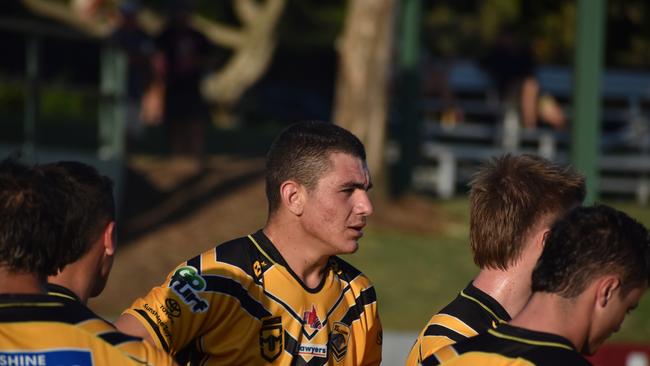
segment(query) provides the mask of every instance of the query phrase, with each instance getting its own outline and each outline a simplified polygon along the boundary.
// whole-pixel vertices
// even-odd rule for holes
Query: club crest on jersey
[[[332,330],[329,337],[330,348],[333,356],[338,363],[344,358],[348,348],[348,344],[351,332],[349,327],[345,324],[340,322],[334,322]]]
[[[303,312],[303,321],[310,327],[315,330],[319,330],[322,328],[322,324],[317,314],[316,308],[314,304],[312,304],[311,310]]]
[[[281,317],[272,317],[274,318],[264,319],[261,326],[259,340],[261,356],[269,362],[273,362],[281,353],[284,347],[283,340],[283,330]]]
[[[208,302],[198,296],[198,292],[205,290],[206,286],[206,282],[204,278],[199,275],[197,269],[191,266],[184,266],[177,269],[174,273],[170,281],[169,286],[182,300],[186,304],[190,306],[192,312],[202,312],[207,310],[209,306]]]

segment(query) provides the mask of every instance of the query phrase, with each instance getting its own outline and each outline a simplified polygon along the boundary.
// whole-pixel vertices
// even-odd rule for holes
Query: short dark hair
[[[511,264],[519,258],[524,248],[525,241],[532,228],[546,218],[550,220],[549,225],[557,218],[576,205],[581,204],[585,196],[585,181],[583,176],[574,172],[570,168],[557,165],[541,157],[526,154],[514,155],[507,154],[498,158],[494,158],[482,166],[474,176],[470,184],[470,242],[474,257],[474,262],[481,268],[493,268],[506,270]]]
[[[627,294],[631,289],[646,285],[650,279],[650,242],[647,229],[641,224],[624,213],[604,205],[575,208],[553,226],[545,242],[543,252],[532,274],[532,292],[544,292],[555,293],[567,298],[577,297],[597,277],[608,274],[620,274],[622,295]]]
[[[63,161],[42,165],[38,168],[55,183],[55,187],[65,198],[66,204],[61,209],[60,213],[65,219],[65,227],[62,240],[66,251],[64,257],[68,264],[76,261],[89,251],[92,245],[102,234],[106,225],[110,222],[115,220],[115,209],[112,180],[106,176],[100,174],[94,167],[79,162],[69,161]]]
[[[321,176],[331,168],[330,154],[337,152],[345,153],[366,161],[366,155],[364,147],[358,138],[345,129],[330,123],[315,121],[294,123],[284,129],[274,141],[267,155],[266,168],[266,191],[269,208],[269,213],[275,212],[280,204],[280,185],[284,182],[291,179],[305,186],[309,189],[313,189]]]
[[[61,239],[65,221],[60,213],[61,208],[65,203],[64,199],[54,187],[51,181],[38,171],[24,165],[13,158],[9,158],[0,162],[0,265],[6,267],[10,272],[21,273],[33,273],[44,279],[48,275],[55,274],[67,264],[63,256],[64,250],[61,244]]]

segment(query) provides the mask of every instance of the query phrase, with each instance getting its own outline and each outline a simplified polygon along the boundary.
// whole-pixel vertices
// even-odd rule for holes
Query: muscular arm
[[[120,331],[124,333],[142,338],[151,344],[156,346],[156,343],[141,322],[132,315],[128,314],[122,314],[114,323],[115,327]]]

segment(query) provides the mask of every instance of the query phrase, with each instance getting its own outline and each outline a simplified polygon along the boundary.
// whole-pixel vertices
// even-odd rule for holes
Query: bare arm
[[[122,314],[114,323],[115,326],[120,332],[145,339],[148,342],[153,345],[157,345],[157,344],[143,325],[133,315],[127,314]]]

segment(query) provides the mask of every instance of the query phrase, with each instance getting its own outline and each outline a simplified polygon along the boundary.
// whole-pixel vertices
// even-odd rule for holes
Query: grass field
[[[386,329],[419,331],[433,314],[457,295],[458,291],[470,281],[477,271],[471,259],[468,241],[468,208],[466,199],[457,199],[446,202],[431,200],[431,205],[435,205],[441,212],[440,218],[444,223],[436,233],[405,233],[370,225],[367,235],[362,239],[360,251],[348,259],[364,271],[374,282],[377,290],[383,324]],[[650,337],[650,294],[646,294],[637,308],[627,318],[620,332],[612,336],[615,341],[647,341]],[[630,203],[608,203],[624,211],[650,227],[650,209]]]

